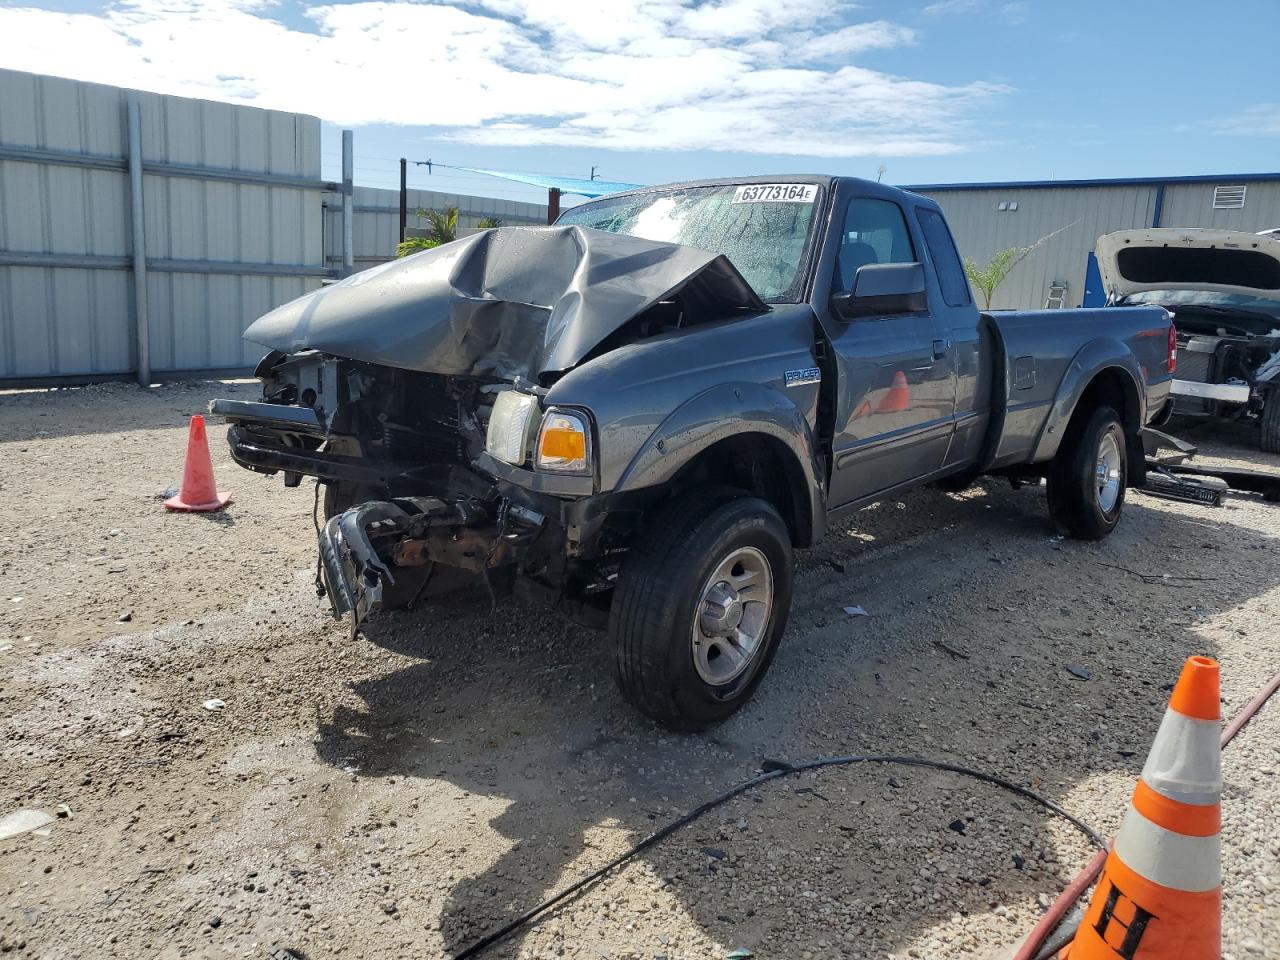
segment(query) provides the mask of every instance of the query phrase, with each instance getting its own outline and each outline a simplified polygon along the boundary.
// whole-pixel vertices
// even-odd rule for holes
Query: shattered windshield
[[[600,200],[567,210],[556,222],[561,225],[575,225],[648,239],[686,245],[725,255],[764,301],[795,302],[820,190],[815,184],[760,184],[685,188]]]

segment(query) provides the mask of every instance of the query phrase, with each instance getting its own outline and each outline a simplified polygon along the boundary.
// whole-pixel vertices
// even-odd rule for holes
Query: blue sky
[[[594,164],[605,179],[649,183],[706,176],[795,171],[853,174],[899,183],[1255,172],[1280,170],[1280,86],[1274,66],[1280,2],[956,0],[842,3],[825,0],[598,0],[590,5],[558,0],[356,0],[347,4],[260,0],[0,0],[0,66],[309,113],[323,118],[325,174],[337,175],[341,126],[356,128],[357,183],[393,187],[399,155],[456,165],[586,175]],[[412,185],[537,200],[543,192],[439,168],[433,176],[414,168]]]

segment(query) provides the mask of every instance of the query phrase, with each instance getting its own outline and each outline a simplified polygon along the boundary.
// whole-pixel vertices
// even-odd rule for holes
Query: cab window
[[[892,201],[873,198],[854,198],[848,205],[843,224],[838,266],[837,288],[840,292],[852,290],[857,270],[867,264],[910,263],[917,260],[902,209]]]

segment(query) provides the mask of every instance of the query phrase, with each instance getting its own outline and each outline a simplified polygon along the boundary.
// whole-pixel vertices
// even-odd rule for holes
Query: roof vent
[[[1246,185],[1221,185],[1214,188],[1213,209],[1236,209],[1245,207]]]

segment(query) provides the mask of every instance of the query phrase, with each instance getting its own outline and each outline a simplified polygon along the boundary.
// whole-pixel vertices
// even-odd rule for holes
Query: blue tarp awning
[[[593,198],[637,188],[642,185],[637,184],[544,175],[463,167],[453,168],[550,189],[559,189],[562,194],[570,194]]]

